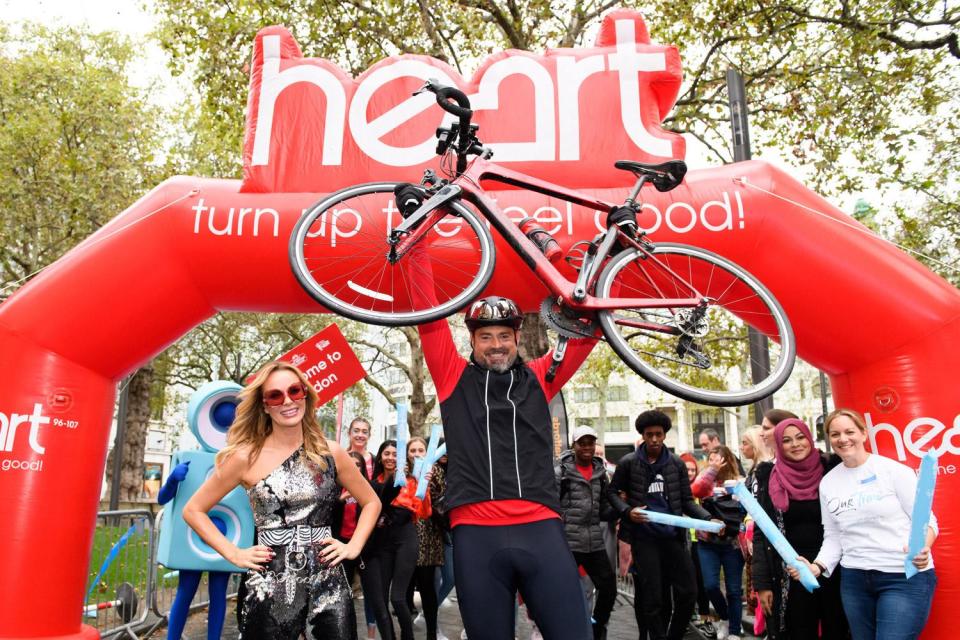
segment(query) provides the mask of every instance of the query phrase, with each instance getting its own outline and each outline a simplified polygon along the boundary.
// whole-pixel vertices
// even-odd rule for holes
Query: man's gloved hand
[[[187,474],[189,470],[189,461],[188,461],[177,464],[171,472],[169,478],[178,482],[182,482]]]
[[[394,190],[396,201],[396,205],[404,218],[408,217],[418,209],[424,200],[424,193],[422,187],[407,183],[397,185]]]
[[[626,206],[620,206],[615,209],[607,216],[607,223],[608,227],[615,225],[619,226],[624,232],[631,237],[635,236],[637,225],[636,212],[632,207]]]

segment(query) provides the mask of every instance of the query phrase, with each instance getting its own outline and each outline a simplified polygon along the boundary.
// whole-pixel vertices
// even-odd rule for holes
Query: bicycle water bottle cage
[[[648,176],[648,182],[652,183],[659,192],[666,192],[678,187],[687,171],[687,165],[681,160],[674,160],[658,164],[647,164],[625,160],[615,161],[615,168],[632,172],[638,177]]]

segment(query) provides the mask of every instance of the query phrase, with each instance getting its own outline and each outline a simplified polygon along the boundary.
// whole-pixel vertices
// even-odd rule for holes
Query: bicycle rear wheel
[[[774,297],[757,279],[737,265],[707,250],[679,244],[663,243],[655,246],[650,257],[637,250],[625,250],[613,257],[598,277],[596,296],[605,299],[617,285],[617,297],[646,298],[657,300],[702,296],[708,301],[699,313],[693,308],[636,308],[599,312],[598,317],[604,334],[612,348],[627,365],[652,384],[667,392],[690,401],[713,406],[737,406],[753,403],[771,394],[786,382],[794,364],[796,352],[794,336],[787,317]],[[769,373],[756,381],[751,380],[752,365],[748,333],[749,325],[771,339]]]
[[[494,248],[490,232],[475,212],[458,200],[447,205],[448,215],[427,232],[416,248],[394,262],[389,259],[388,233],[403,220],[395,206],[394,189],[396,182],[363,184],[344,189],[325,198],[306,211],[294,228],[289,245],[290,262],[295,276],[307,293],[328,309],[343,316],[366,323],[390,326],[414,325],[446,317],[468,304],[488,283],[494,268]],[[423,272],[424,263],[413,259],[417,252],[425,252],[433,269],[433,275],[425,278]]]

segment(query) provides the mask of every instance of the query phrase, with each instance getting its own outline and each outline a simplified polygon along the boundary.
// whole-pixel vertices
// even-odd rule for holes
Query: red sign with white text
[[[576,188],[632,185],[633,177],[612,167],[617,159],[655,162],[684,157],[685,139],[661,126],[675,101],[682,82],[681,61],[677,47],[652,43],[641,13],[623,8],[606,14],[593,47],[551,49],[541,54],[512,50],[488,56],[469,79],[442,61],[427,56],[406,54],[383,59],[355,78],[327,59],[305,58],[289,30],[278,26],[261,29],[254,40],[245,138],[243,192],[330,192],[358,182],[377,180],[419,180],[424,168],[435,164],[435,128],[451,119],[435,104],[433,94],[410,95],[429,77],[468,93],[481,141],[495,151],[495,161],[530,175]]]
[[[336,324],[332,324],[280,357],[279,360],[291,363],[302,371],[319,396],[318,406],[327,402],[366,376],[366,371]]]

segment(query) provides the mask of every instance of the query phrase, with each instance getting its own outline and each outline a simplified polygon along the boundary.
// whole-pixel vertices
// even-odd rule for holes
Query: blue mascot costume
[[[226,594],[230,573],[244,571],[224,559],[187,526],[182,517],[183,507],[213,471],[215,454],[226,444],[226,433],[234,419],[240,386],[230,381],[215,381],[201,386],[191,397],[187,412],[188,425],[201,445],[201,450],[175,452],[173,460],[174,468],[158,495],[158,503],[165,506],[158,546],[157,561],[165,567],[179,571],[179,580],[175,599],[169,615],[168,639],[179,640],[193,599],[204,571],[209,572],[209,591],[208,640],[220,639],[225,617]],[[214,523],[225,536],[241,548],[253,544],[253,517],[246,493],[238,486],[213,508],[209,514]]]

